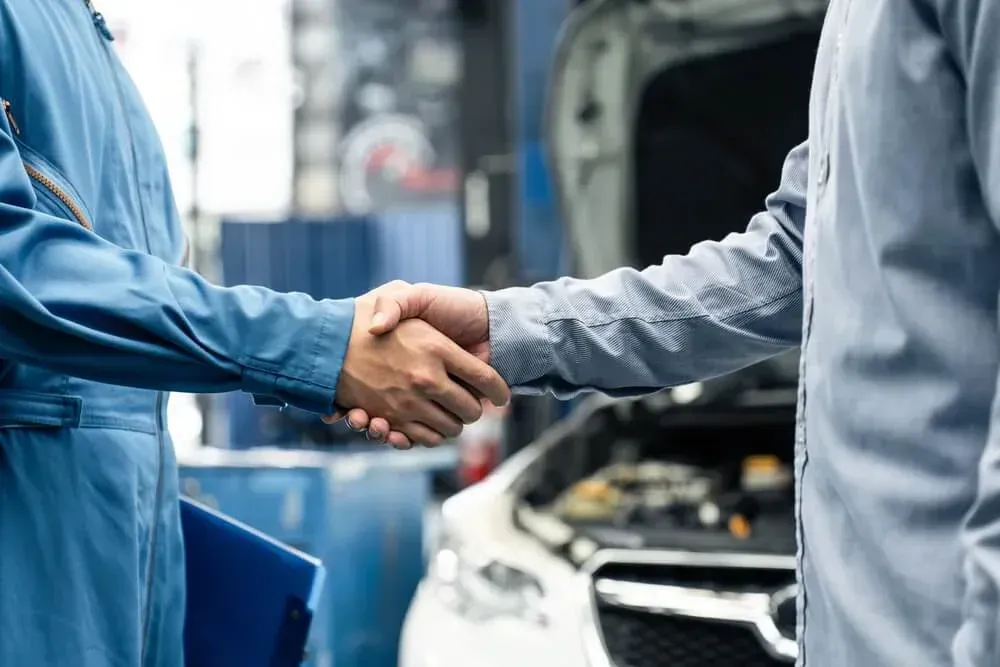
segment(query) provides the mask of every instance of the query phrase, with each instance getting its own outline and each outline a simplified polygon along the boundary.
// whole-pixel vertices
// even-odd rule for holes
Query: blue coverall
[[[316,301],[302,294],[285,295],[254,287],[219,288],[180,266],[186,245],[158,137],[132,83],[114,55],[104,21],[82,0],[0,0],[0,238],[0,667],[181,667],[184,602],[183,545],[178,521],[176,464],[164,421],[164,391],[215,392],[241,390],[319,413],[330,412],[353,317],[352,301]]]

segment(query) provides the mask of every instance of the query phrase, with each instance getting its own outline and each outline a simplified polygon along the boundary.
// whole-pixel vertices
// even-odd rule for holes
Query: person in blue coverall
[[[802,350],[795,460],[798,528],[798,664],[807,667],[995,667],[1000,664],[1000,247],[1000,0],[831,0],[817,55],[811,96],[809,137],[788,154],[779,185],[743,233],[700,245],[642,271],[624,268],[592,280],[563,280],[480,295],[466,290],[425,286],[384,289],[371,332],[386,332],[401,318],[421,317],[464,345],[488,351],[493,364],[511,386],[566,395],[586,388],[631,395],[727,373],[795,346]],[[370,428],[394,444],[406,444],[405,434],[388,432],[392,420],[374,419]],[[347,417],[361,427],[376,413],[355,411]]]
[[[355,323],[367,320],[374,298],[321,302],[302,294],[279,294],[259,287],[215,287],[181,266],[186,250],[160,144],[135,88],[116,59],[104,20],[85,0],[0,0],[0,337],[0,667],[183,667],[184,569],[175,460],[164,422],[166,391],[215,392],[242,390],[273,404],[288,404],[325,416],[336,404],[387,413],[414,442],[437,443],[480,415],[482,395],[503,404],[509,391],[495,371],[426,324],[377,338]]]

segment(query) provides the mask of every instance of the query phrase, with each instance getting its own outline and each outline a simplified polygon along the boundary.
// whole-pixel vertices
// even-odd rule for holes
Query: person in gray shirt
[[[1000,414],[996,381],[1000,356],[1000,0],[832,0],[821,39],[811,93],[809,138],[789,152],[778,187],[743,233],[698,245],[643,271],[622,268],[592,280],[568,279],[483,294],[452,288],[391,286],[382,290],[373,332],[387,331],[401,318],[421,317],[490,361],[511,386],[566,395],[583,389],[636,394],[732,371],[798,345],[802,351],[795,467],[797,486],[800,666],[813,667],[983,667],[1000,665]],[[398,446],[409,443],[384,420],[374,418],[369,427]],[[367,426],[370,416],[358,410],[348,416],[355,426]]]

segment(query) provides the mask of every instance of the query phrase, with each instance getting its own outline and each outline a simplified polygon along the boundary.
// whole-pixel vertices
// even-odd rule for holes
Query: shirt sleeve
[[[688,254],[667,256],[661,264],[640,271],[625,267],[591,280],[565,278],[524,288],[513,288],[484,294],[488,303],[493,364],[509,384],[527,392],[551,391],[563,397],[587,389],[618,395],[638,394],[724,374],[777,354],[800,343],[802,322],[802,257],[808,165],[808,144],[796,146],[786,158],[779,188],[767,198],[765,210],[753,217],[744,233],[732,234],[721,241],[696,244]]]
[[[939,21],[951,54],[964,80],[966,100],[966,124],[972,160],[986,212],[1000,233],[1000,0],[939,0]],[[968,514],[963,531],[965,594],[962,625],[953,644],[953,664],[994,664],[1000,648],[996,613],[1000,602],[1000,452],[1000,377],[994,395],[990,429],[979,466],[977,498]],[[996,328],[1000,347],[1000,320]]]
[[[122,250],[79,225],[35,210],[36,196],[21,163],[8,122],[0,112],[0,376],[5,363],[23,363],[94,381],[159,390],[207,393],[241,390],[266,398],[266,402],[291,405],[318,413],[330,412],[353,321],[353,301],[316,301],[304,294],[281,294],[259,287],[218,288],[195,273],[143,253]]]

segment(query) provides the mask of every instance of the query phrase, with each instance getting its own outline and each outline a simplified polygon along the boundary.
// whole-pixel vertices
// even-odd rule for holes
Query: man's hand
[[[488,364],[490,359],[488,311],[486,301],[481,294],[468,289],[427,284],[401,285],[397,283],[389,289],[375,292],[375,304],[369,332],[378,336],[392,330],[404,319],[422,319],[458,344]]]
[[[375,293],[357,299],[354,326],[337,391],[337,405],[349,408],[359,408],[390,421],[397,430],[394,445],[405,446],[412,442],[436,444],[461,432],[463,423],[475,422],[482,414],[481,396],[498,405],[504,405],[509,399],[509,390],[495,370],[425,322],[412,321],[399,324],[400,316],[391,305],[381,305],[386,314],[381,326],[374,326],[373,319],[379,307]]]
[[[399,281],[375,289],[365,297],[375,299],[367,333],[375,335],[383,335],[397,327],[401,321],[409,319],[422,319],[484,363],[489,363],[490,357],[488,312],[485,299],[474,290],[425,284],[412,285]],[[368,430],[370,438],[405,448],[412,444],[403,431],[390,429],[390,421],[395,428],[400,425],[380,411],[357,408],[349,411],[347,417],[349,426],[356,431]],[[330,424],[345,416],[341,412],[324,420]],[[369,415],[378,415],[374,420]]]

